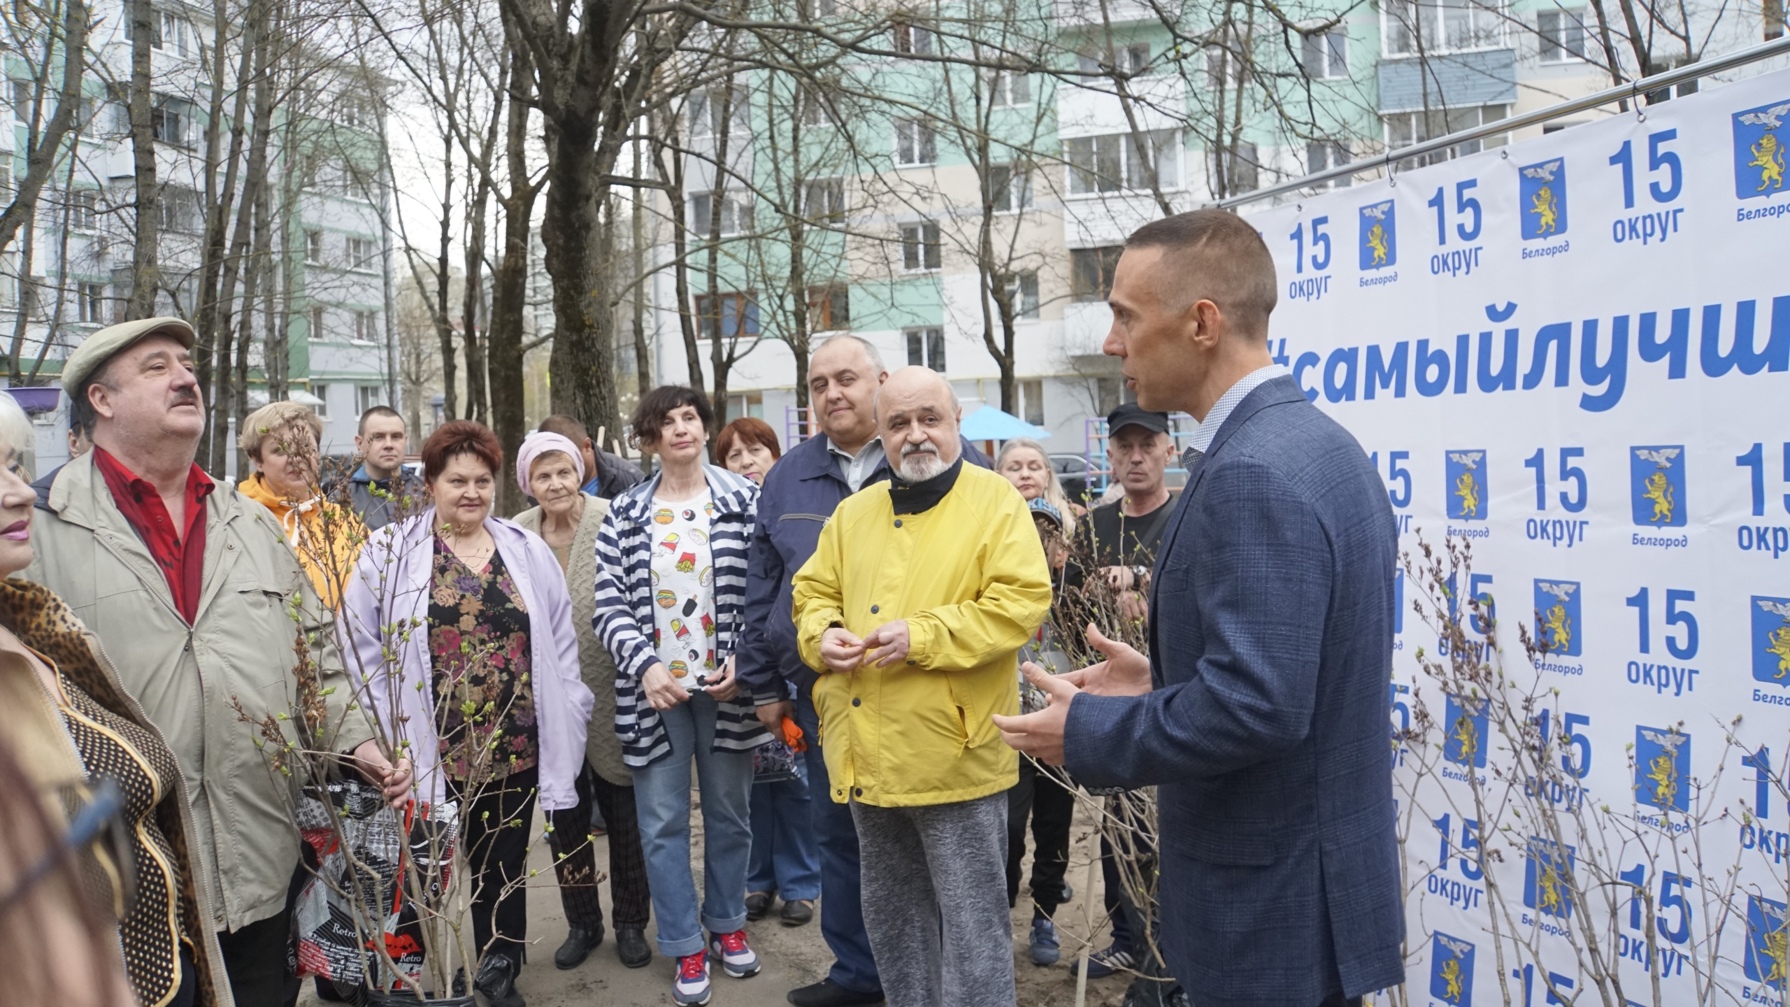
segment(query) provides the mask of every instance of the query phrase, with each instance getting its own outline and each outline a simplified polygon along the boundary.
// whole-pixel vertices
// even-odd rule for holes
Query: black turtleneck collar
[[[894,514],[913,514],[925,512],[938,504],[955,485],[963,465],[962,455],[942,472],[932,478],[917,482],[907,482],[892,470],[897,467],[892,463],[890,493]]]

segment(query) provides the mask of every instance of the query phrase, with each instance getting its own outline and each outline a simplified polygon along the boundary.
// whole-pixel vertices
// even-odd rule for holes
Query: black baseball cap
[[[1125,426],[1135,425],[1154,433],[1167,433],[1170,429],[1170,421],[1167,413],[1144,410],[1135,403],[1124,403],[1110,413],[1107,418],[1109,437],[1115,435]]]

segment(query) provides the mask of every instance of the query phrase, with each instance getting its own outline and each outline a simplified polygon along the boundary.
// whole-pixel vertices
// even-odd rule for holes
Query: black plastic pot
[[[363,1003],[368,1007],[420,1007],[425,1004],[429,1007],[476,1007],[473,995],[442,997],[427,997],[419,1001],[412,992],[406,991],[387,993],[374,990],[365,991]]]

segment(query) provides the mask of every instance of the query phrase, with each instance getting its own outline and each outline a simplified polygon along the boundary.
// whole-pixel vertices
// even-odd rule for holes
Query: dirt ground
[[[552,955],[565,936],[566,925],[543,843],[530,858],[544,880],[541,887],[529,890],[531,949],[518,985],[531,1007],[657,1007],[670,1004],[671,961],[658,955],[645,968],[625,969],[615,957],[612,934],[580,967],[562,972],[553,966]],[[1097,867],[1089,886],[1091,857],[1098,851],[1091,819],[1078,812],[1069,871],[1075,899],[1056,913],[1064,960],[1044,969],[1031,964],[1026,950],[1031,914],[1022,881],[1021,903],[1011,916],[1019,1007],[1074,1007],[1077,981],[1069,972],[1069,961],[1080,952],[1089,931],[1085,918],[1101,923],[1100,890]],[[833,958],[821,936],[818,920],[803,927],[783,927],[774,910],[766,919],[748,924],[749,937],[765,965],[758,976],[734,981],[717,968],[713,973],[715,1007],[780,1007],[788,990],[822,979]],[[1128,979],[1123,976],[1088,982],[1088,1007],[1119,1007]],[[306,980],[299,1007],[324,1007]],[[700,891],[700,817],[695,824],[695,863]],[[607,864],[607,838],[599,838],[596,852],[599,869]],[[602,898],[606,910],[612,903],[605,881]],[[1103,926],[1093,947],[1105,946]],[[650,924],[647,935],[650,944],[654,935]]]

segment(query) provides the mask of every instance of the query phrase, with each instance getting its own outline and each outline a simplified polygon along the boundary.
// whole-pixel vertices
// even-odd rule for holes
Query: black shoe
[[[525,1007],[525,1001],[515,988],[514,982],[518,968],[515,962],[500,952],[490,955],[480,967],[474,985],[475,990],[486,998],[492,1007]]]
[[[773,901],[774,896],[770,893],[764,892],[749,892],[745,897],[746,920],[751,921],[757,921],[763,919],[767,914]]]
[[[652,958],[652,952],[644,937],[643,928],[618,926],[616,932],[616,954],[621,963],[628,968],[639,968],[648,964]]]
[[[860,992],[846,989],[829,978],[817,983],[790,991],[785,999],[795,1007],[866,1007],[885,1003],[882,991]]]
[[[812,921],[815,914],[812,901],[808,900],[794,900],[784,902],[780,915],[783,925],[792,927],[804,925]]]
[[[554,962],[557,968],[564,970],[574,968],[583,963],[590,953],[603,942],[605,934],[603,925],[599,922],[591,929],[571,928],[564,942],[555,953]]]

